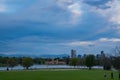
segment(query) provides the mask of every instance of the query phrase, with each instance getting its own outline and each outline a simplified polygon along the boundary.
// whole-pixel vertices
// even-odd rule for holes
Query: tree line
[[[25,69],[30,69],[28,68],[34,64],[45,64],[46,61],[50,61],[54,60],[63,61],[67,64],[65,65],[70,65],[75,67],[78,66],[86,66],[90,69],[92,69],[93,66],[103,66],[103,69],[106,70],[110,70],[112,68],[116,68],[114,69],[120,70],[120,55],[119,57],[120,52],[120,48],[116,48],[115,53],[116,54],[118,55],[116,56],[117,55],[113,56],[109,56],[104,53],[104,51],[101,51],[101,54],[94,55],[92,54],[85,55],[82,57],[71,58],[68,56],[69,57],[58,58],[60,57],[56,58],[52,59],[54,58],[39,58],[23,57],[4,57],[0,56],[0,66],[4,66],[8,68],[7,69],[11,68],[11,69],[16,66],[19,65],[23,66]]]
[[[0,55],[0,66],[3,67],[7,67],[7,69],[8,71],[10,67],[11,69],[16,66],[19,65],[23,66],[26,70],[27,69],[31,66],[33,65],[33,59],[29,57],[17,58],[19,57],[1,57]]]
[[[87,66],[90,70],[92,67],[93,66],[103,66],[103,69],[106,70],[111,70],[111,68],[113,68],[119,71],[120,73],[120,46],[116,46],[113,50],[112,54],[107,55],[103,52],[105,51],[101,51],[101,54],[97,54],[96,56],[92,54],[84,55],[84,57],[82,58],[72,58],[70,61],[70,65],[71,65],[75,66],[73,67],[81,65],[83,66]]]

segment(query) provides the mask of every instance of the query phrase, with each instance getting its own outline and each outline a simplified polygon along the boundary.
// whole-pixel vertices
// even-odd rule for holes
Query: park
[[[105,80],[104,77],[104,73],[105,71],[107,75],[106,80],[112,80],[111,77],[111,71],[107,71],[99,69],[94,69],[90,70],[86,69],[41,69],[39,70],[28,70],[12,71],[7,71],[9,72],[5,71],[0,71],[0,79],[3,80]],[[114,75],[114,80],[118,80],[118,75],[117,71],[113,71]]]
[[[92,54],[86,55],[85,57],[77,58],[74,56],[73,55],[72,50],[71,52],[71,58],[66,58],[58,59],[60,58],[50,59],[33,58],[27,57],[20,58],[14,57],[2,57],[0,58],[1,64],[1,68],[2,66],[6,69],[2,70],[0,70],[0,79],[3,80],[120,80],[119,65],[119,61],[120,57],[112,57],[114,56],[108,57],[106,56],[102,50],[100,55],[99,53],[99,56],[96,56]],[[63,68],[58,68],[59,61],[65,61],[63,60],[67,61],[64,63],[68,63],[68,64],[65,65],[70,67],[67,68],[65,67]],[[34,69],[32,66],[36,66],[35,65],[37,61],[39,63],[39,60],[41,64],[38,64],[38,65],[42,67],[42,64],[46,65],[43,68],[37,68],[37,65]],[[18,66],[19,68],[21,65],[21,68],[16,69],[14,68]],[[50,66],[57,66],[53,68],[51,67],[50,69]],[[65,66],[63,63],[61,66]],[[93,68],[96,66],[98,68]],[[41,62],[45,61],[44,62],[44,63]],[[74,54],[76,54],[75,52]],[[46,64],[45,62],[46,60]],[[69,59],[69,62],[68,61]],[[45,67],[46,66],[46,69]]]
[[[120,80],[120,0],[0,0],[0,80]]]

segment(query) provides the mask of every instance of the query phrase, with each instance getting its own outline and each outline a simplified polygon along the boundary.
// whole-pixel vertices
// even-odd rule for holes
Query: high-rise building
[[[72,48],[71,53],[71,58],[76,58],[76,50],[73,50]]]
[[[79,54],[77,57],[80,58],[83,56]]]
[[[101,57],[105,57],[105,55],[104,51],[101,51]]]

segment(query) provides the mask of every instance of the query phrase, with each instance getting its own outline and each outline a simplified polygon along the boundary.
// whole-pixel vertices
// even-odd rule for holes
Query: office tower
[[[76,50],[73,50],[72,48],[71,53],[71,58],[76,58]]]

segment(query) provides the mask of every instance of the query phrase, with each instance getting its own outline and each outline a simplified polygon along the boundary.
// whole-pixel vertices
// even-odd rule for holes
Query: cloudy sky
[[[77,54],[96,54],[100,53],[103,49],[106,53],[110,53],[113,48],[118,45],[120,45],[120,0],[0,0],[0,53],[7,54],[70,54],[70,49],[75,49],[77,52]]]

